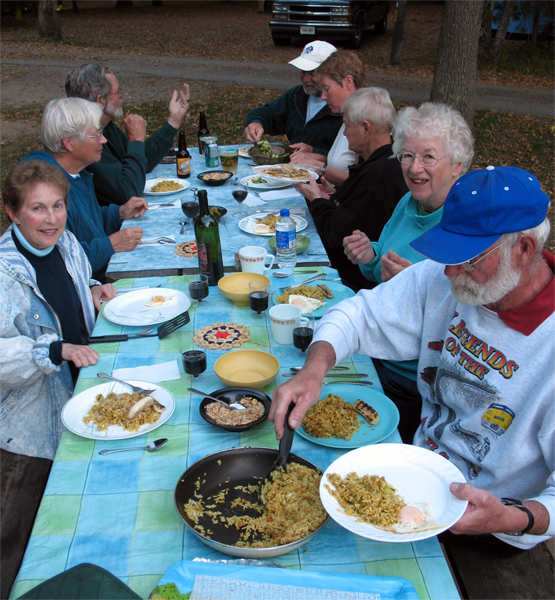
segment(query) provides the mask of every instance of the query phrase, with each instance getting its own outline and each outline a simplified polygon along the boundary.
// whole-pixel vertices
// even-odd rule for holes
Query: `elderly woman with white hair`
[[[391,216],[398,202],[407,190],[399,162],[393,159],[391,133],[395,110],[387,91],[380,88],[361,88],[350,95],[342,104],[343,119],[345,126],[344,134],[348,141],[349,149],[360,156],[358,163],[350,166],[348,178],[336,190],[325,179],[319,184],[313,179],[307,184],[301,184],[297,186],[309,205],[309,209],[332,265],[339,273],[344,284],[357,291],[362,288],[370,288],[374,285],[363,276],[359,268],[348,260],[344,253],[343,239],[355,230],[363,230],[371,239],[376,239]]]
[[[43,114],[41,129],[41,139],[45,150],[32,152],[22,160],[42,160],[61,169],[65,175],[70,185],[67,227],[76,237],[83,247],[92,267],[94,277],[99,280],[103,277],[108,261],[114,253],[134,250],[138,245],[142,237],[142,228],[132,227],[120,231],[122,220],[141,216],[149,207],[143,198],[134,197],[122,206],[112,205],[105,207],[100,207],[97,201],[91,174],[86,171],[85,167],[101,159],[102,145],[106,142],[100,122],[103,112],[99,105],[80,98],[63,98],[49,102]]]
[[[353,265],[358,265],[362,274],[374,285],[386,281],[409,266],[426,258],[409,246],[412,241],[439,223],[443,213],[443,204],[452,186],[459,177],[468,171],[474,154],[474,141],[469,127],[460,113],[447,105],[436,103],[423,103],[420,108],[408,107],[399,112],[393,125],[393,152],[400,164],[409,191],[400,201],[379,237],[373,237],[361,228],[357,228],[343,240],[344,252]],[[406,425],[399,429],[404,442],[410,443],[420,420],[421,398],[417,390],[417,361],[402,362],[379,360],[373,357],[385,393],[396,403],[401,413],[401,422]]]

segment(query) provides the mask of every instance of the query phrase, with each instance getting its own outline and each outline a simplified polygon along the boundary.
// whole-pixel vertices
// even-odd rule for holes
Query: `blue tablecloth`
[[[215,452],[237,446],[260,446],[277,448],[272,422],[267,422],[245,432],[233,433],[208,425],[199,414],[200,397],[191,395],[187,390],[191,385],[210,392],[225,387],[214,374],[214,362],[224,352],[206,349],[208,369],[196,380],[183,372],[179,353],[193,347],[193,332],[216,321],[242,323],[250,329],[250,341],[241,348],[269,351],[280,360],[280,374],[265,390],[269,395],[290,367],[304,364],[304,355],[292,346],[276,346],[270,333],[268,315],[258,316],[247,306],[234,306],[212,286],[209,296],[200,304],[194,302],[190,309],[190,323],[165,338],[132,339],[126,342],[94,345],[101,357],[96,365],[81,370],[75,393],[102,383],[95,374],[119,368],[143,366],[178,360],[181,379],[162,383],[176,398],[176,409],[169,421],[154,431],[130,440],[94,441],[64,431],[48,483],[21,568],[11,595],[15,598],[43,581],[80,563],[87,562],[106,568],[145,599],[174,562],[196,558],[219,560],[230,558],[209,548],[187,530],[174,507],[174,489],[181,474],[198,459]],[[421,599],[448,600],[459,596],[436,537],[416,543],[380,543],[356,536],[329,519],[324,528],[299,550],[266,561],[291,569],[406,578],[412,583]],[[296,435],[291,450],[324,470],[344,451],[315,444]],[[162,285],[187,293],[187,276],[120,280],[116,285],[121,288]],[[155,454],[139,451],[100,456],[100,449],[140,446],[166,436],[170,442]],[[344,363],[351,371],[367,373],[376,390],[382,390],[372,361],[367,357],[357,355]],[[137,331],[140,327],[123,327],[112,323],[99,316],[94,335]],[[385,441],[401,443],[399,435],[395,432]],[[284,280],[272,278],[272,290]],[[299,281],[307,277],[296,273],[295,280]],[[332,269],[324,268],[325,273],[337,275]]]
[[[158,197],[144,196],[150,204],[160,204],[184,197],[193,201],[192,187],[207,190],[209,205],[225,207],[229,212],[219,220],[224,267],[234,267],[235,253],[245,246],[252,245],[262,246],[271,252],[267,237],[243,232],[238,226],[240,218],[232,214],[240,210],[240,205],[233,199],[232,192],[235,188],[235,176],[221,186],[208,186],[197,178],[198,174],[207,169],[203,158],[194,147],[191,151],[191,177],[185,181],[191,185],[184,191]],[[173,245],[145,246],[130,252],[114,254],[109,264],[107,274],[112,278],[118,278],[118,274],[132,272],[136,277],[140,271],[164,270],[182,270],[189,273],[198,268],[198,259],[181,257],[175,253]],[[179,207],[173,208],[160,208],[146,212],[141,218],[124,221],[122,228],[139,226],[144,230],[144,237],[175,235],[176,243],[193,240],[196,236],[187,228],[182,236],[180,221],[187,220]],[[254,209],[243,206],[245,216],[254,211],[278,211],[281,207],[305,211],[303,217],[307,220],[308,226],[302,233],[310,236],[311,242],[309,250],[298,257],[298,264],[313,263],[328,263],[327,255],[315,227],[304,198],[298,196],[278,201],[272,201],[263,206],[258,206]],[[162,177],[176,177],[176,166],[160,164],[146,178],[151,179]],[[241,178],[254,173],[249,165],[251,160],[239,157],[238,188],[244,189],[240,184]],[[294,187],[285,188],[295,194]]]

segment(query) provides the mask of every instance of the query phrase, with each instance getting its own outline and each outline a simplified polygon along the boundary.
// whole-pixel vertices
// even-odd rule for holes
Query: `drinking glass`
[[[293,333],[293,343],[295,347],[299,349],[304,353],[309,346],[313,338],[315,322],[313,315],[306,315],[301,318],[301,322],[299,326],[294,328]]]
[[[259,315],[268,308],[269,294],[269,284],[261,281],[251,281],[249,284],[249,292],[250,308]]]
[[[193,226],[192,219],[197,215],[199,210],[199,206],[198,202],[192,201],[187,200],[186,198],[181,198],[181,207],[184,214],[188,217],[189,221],[189,230],[193,233]]]
[[[182,353],[182,359],[184,370],[187,374],[193,375],[196,378],[207,369],[206,355],[203,351],[197,350],[191,350]]]
[[[194,299],[198,300],[198,302],[202,302],[202,299],[208,296],[209,292],[209,288],[208,284],[209,282],[208,276],[202,274],[198,274],[193,281],[188,282],[188,286],[189,296]]]
[[[220,161],[222,169],[226,171],[230,171],[237,174],[238,168],[238,148],[230,149],[225,149],[220,147],[219,149]]]
[[[240,212],[237,212],[233,213],[233,216],[238,216],[242,218],[243,216],[243,202],[246,198],[248,194],[248,191],[242,190],[233,190],[232,194],[233,194],[234,199],[240,204]]]

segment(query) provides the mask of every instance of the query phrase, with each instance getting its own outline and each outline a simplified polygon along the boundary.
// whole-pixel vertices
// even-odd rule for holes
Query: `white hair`
[[[376,87],[360,88],[346,99],[343,104],[341,110],[347,119],[356,125],[361,125],[364,120],[369,121],[380,133],[391,131],[396,112],[388,91],[384,89]]]
[[[63,144],[63,139],[67,137],[82,137],[92,128],[100,129],[103,112],[99,104],[84,99],[71,97],[52,100],[44,110],[41,127],[41,140],[46,150],[53,154],[61,154],[67,151]]]
[[[507,248],[511,249],[521,234],[531,234],[536,238],[538,245],[537,253],[541,253],[542,250],[549,236],[551,225],[549,218],[547,216],[543,222],[536,226],[528,229],[517,232],[505,233],[500,239],[500,245]]]

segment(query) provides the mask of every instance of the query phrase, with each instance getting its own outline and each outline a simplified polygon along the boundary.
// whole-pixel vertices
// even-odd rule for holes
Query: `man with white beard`
[[[296,405],[289,418],[290,427],[297,428],[306,411],[320,398],[324,375],[336,364],[355,353],[391,360],[418,360],[418,389],[423,399],[421,422],[412,443],[442,455],[458,467],[467,481],[450,483],[451,494],[470,503],[464,514],[449,531],[479,539],[492,541],[526,550],[555,535],[555,297],[554,256],[543,249],[549,233],[549,199],[534,176],[515,167],[491,167],[466,174],[453,185],[445,201],[441,222],[410,245],[430,259],[409,267],[389,281],[332,307],[320,322],[301,373],[275,390],[269,418],[274,421],[277,436],[281,438],[285,413],[291,402]]]
[[[168,119],[158,131],[146,139],[146,119],[136,114],[128,114],[122,121],[125,133],[112,120],[122,118],[124,113],[121,104],[123,93],[115,74],[107,67],[92,63],[83,65],[68,74],[65,86],[67,96],[83,98],[92,102],[96,102],[104,109],[101,123],[107,143],[103,145],[101,161],[88,166],[87,171],[92,172],[96,195],[100,205],[114,204],[123,205],[133,196],[141,196],[144,190],[147,173],[153,170],[174,145],[174,139],[189,108],[189,85],[183,84],[182,90],[174,91],[170,101]]]

